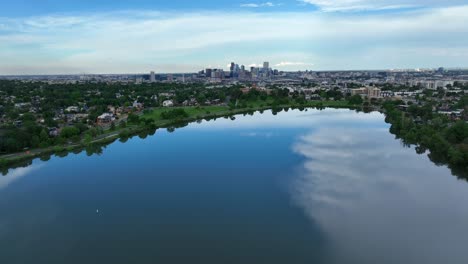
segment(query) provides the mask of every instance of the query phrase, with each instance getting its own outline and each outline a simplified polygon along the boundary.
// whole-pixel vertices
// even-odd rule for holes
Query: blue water
[[[274,115],[268,111],[250,116],[237,116],[235,121],[227,119],[191,124],[172,133],[162,129],[143,139],[136,136],[124,143],[118,141],[106,147],[101,155],[71,154],[63,158],[53,157],[48,161],[35,160],[31,166],[12,170],[0,179],[0,263],[348,263],[468,263],[466,248],[468,244],[468,185],[450,174],[448,168],[435,166],[426,155],[419,155],[411,148],[405,147],[388,132],[389,127],[380,113],[363,114],[348,110],[292,110]]]

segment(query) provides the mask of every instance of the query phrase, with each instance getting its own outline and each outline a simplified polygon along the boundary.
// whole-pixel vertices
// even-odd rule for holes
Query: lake
[[[55,156],[48,161],[34,160],[30,166],[11,170],[0,179],[0,263],[243,263],[459,263],[468,264],[468,184],[451,175],[449,168],[435,166],[426,155],[418,155],[413,148],[406,147],[391,134],[382,114],[375,112],[368,114],[342,109],[326,109],[322,111],[310,109],[306,111],[291,110],[273,115],[270,111],[228,119],[190,124],[171,133],[162,128],[146,138],[133,137],[124,143],[118,141],[106,147],[102,154],[89,156],[84,152],[60,158]]]

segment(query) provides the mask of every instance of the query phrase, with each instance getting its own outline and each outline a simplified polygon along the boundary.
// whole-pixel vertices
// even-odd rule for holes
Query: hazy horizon
[[[419,70],[423,71],[428,70],[436,70],[441,67],[446,70],[468,70],[468,67],[448,67],[440,66],[440,67],[422,68],[418,68],[410,69],[412,68],[404,69],[403,68],[397,69],[364,69],[334,70],[314,70],[308,69],[288,70],[290,71],[284,70],[284,72],[304,72],[308,71],[317,72],[367,72],[365,71],[372,72],[383,71],[387,72],[410,71],[414,71]],[[150,74],[151,70],[146,72],[124,72],[110,73],[112,72],[104,73],[60,73],[38,74],[0,74],[0,76],[64,76],[97,75],[146,75]],[[155,72],[156,75],[173,74],[193,74],[210,67],[206,67],[198,70],[199,71],[185,72]],[[227,67],[222,70],[228,71]]]
[[[436,68],[467,68],[468,54],[468,2],[459,0],[439,1],[403,0],[335,0],[237,1],[218,1],[206,0],[188,3],[181,0],[156,3],[146,0],[112,2],[108,0],[90,1],[63,1],[53,0],[41,3],[29,0],[4,3],[0,12],[0,75],[102,74],[119,73],[145,73],[150,71],[170,73],[195,72],[208,67],[226,69],[226,65],[232,61],[248,66],[257,65],[269,60],[271,67],[286,71],[307,70],[319,71]]]

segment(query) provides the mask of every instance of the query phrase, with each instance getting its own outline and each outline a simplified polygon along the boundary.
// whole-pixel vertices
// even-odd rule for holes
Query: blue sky
[[[247,66],[269,61],[276,68],[284,70],[333,70],[444,67],[468,67],[468,0],[348,0],[299,0],[269,1],[205,0],[201,1],[95,0],[73,0],[69,1],[47,0],[18,0],[3,2],[0,11],[0,74],[102,73],[136,73],[153,71],[160,72],[183,72],[194,71],[207,67],[225,67],[231,60]]]
[[[67,0],[21,0],[17,1],[10,1],[2,5],[1,15],[18,16],[45,14],[61,12],[102,12],[120,10],[152,10],[171,11],[218,10],[231,11],[245,9],[241,5],[256,4],[261,5],[269,2],[273,4],[268,8],[257,8],[262,12],[268,12],[280,10],[302,10],[306,8],[311,11],[317,8],[312,5],[305,5],[302,3],[294,0],[273,2],[267,1],[261,1],[213,0],[200,0],[196,1],[178,0],[164,1],[142,0]]]

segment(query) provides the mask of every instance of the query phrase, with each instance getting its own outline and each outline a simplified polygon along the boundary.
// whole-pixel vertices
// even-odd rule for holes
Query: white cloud
[[[467,2],[463,0],[447,0],[443,1],[433,0],[297,0],[304,3],[315,5],[322,10],[327,12],[342,11],[354,11],[377,10],[406,9],[404,8],[419,8],[441,6],[448,6],[463,5]]]
[[[276,135],[272,132],[244,132],[240,134],[243,137],[259,137],[270,138]]]
[[[225,130],[230,130],[249,129],[248,133],[265,134],[264,130],[260,131],[256,131],[257,128],[268,129],[268,133],[272,132],[276,135],[278,135],[274,129],[283,128],[313,128],[319,125],[326,125],[333,126],[332,122],[351,126],[357,123],[361,126],[366,125],[370,125],[377,122],[383,122],[384,116],[378,112],[373,112],[368,114],[362,113],[356,113],[355,111],[346,109],[332,109],[328,108],[322,111],[310,109],[308,111],[290,110],[287,112],[280,112],[276,116],[269,110],[260,115],[257,111],[253,116],[247,115],[233,121],[229,119],[219,119],[215,122],[211,122],[193,123],[183,129],[210,130],[214,130],[218,129]],[[278,117],[283,117],[281,122],[278,122]]]
[[[313,64],[312,63],[298,62],[281,62],[274,65],[276,67],[280,67],[297,66],[313,66]]]
[[[269,61],[286,70],[306,69],[306,63],[312,61],[315,69],[326,70],[330,69],[395,68],[406,68],[411,64],[417,67],[454,66],[466,66],[468,54],[464,54],[464,47],[468,41],[468,6],[413,11],[397,14],[356,15],[315,12],[277,12],[271,13],[235,12],[166,13],[154,12],[137,12],[86,14],[69,16],[63,15],[23,18],[0,18],[0,22],[9,32],[0,32],[0,74],[73,73],[121,73],[144,72],[151,70],[166,72],[196,71],[210,65],[224,65],[232,60],[244,65],[253,62]],[[430,56],[421,56],[409,50],[422,50],[431,51]],[[461,56],[447,56],[443,54],[458,54]]]
[[[457,260],[465,259],[464,250],[460,248],[443,246],[452,241],[462,241],[467,237],[463,221],[468,215],[468,210],[463,203],[468,197],[465,183],[452,176],[448,168],[435,166],[425,155],[416,155],[414,148],[402,148],[401,143],[385,130],[378,127],[371,127],[361,124],[364,119],[354,121],[355,127],[343,126],[339,129],[322,124],[296,140],[293,150],[304,158],[302,169],[298,169],[290,189],[292,199],[321,230],[334,250],[330,263],[377,263],[387,254],[390,247],[396,254],[392,255],[394,261],[412,259],[419,263],[443,263],[447,254]],[[445,234],[438,240],[431,239],[432,234],[426,230],[441,226],[446,227],[440,233]],[[429,241],[422,247],[411,247],[419,241]],[[342,125],[341,121],[330,118],[337,126]],[[450,224],[442,225],[445,220]],[[440,255],[441,249],[446,253]],[[407,237],[401,234],[412,234]]]
[[[5,176],[0,176],[0,190],[4,189],[14,182],[20,179],[25,176],[30,174],[35,171],[36,171],[42,167],[42,165],[40,165],[34,164],[27,167],[22,167],[14,169],[13,169]]]
[[[277,5],[279,4],[275,4],[271,2],[266,2],[262,3],[248,3],[239,5],[242,7],[249,8],[269,7],[279,6]]]

